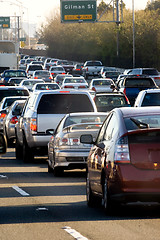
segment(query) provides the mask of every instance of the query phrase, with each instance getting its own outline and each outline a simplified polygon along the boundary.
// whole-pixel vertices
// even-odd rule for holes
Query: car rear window
[[[5,89],[1,90],[0,91],[0,102],[4,97],[15,96],[29,96],[29,95],[28,91],[24,89],[24,90],[11,89],[3,90]]]
[[[160,128],[160,115],[148,115],[144,116],[136,116],[129,118],[125,118],[124,120],[126,128],[128,131],[133,130],[134,130],[142,128],[146,128],[145,124],[148,124],[149,128]],[[137,121],[141,122],[141,125],[139,126],[131,119],[139,120]]]
[[[9,71],[4,73],[4,77],[26,77],[27,76],[25,71]]]
[[[148,75],[159,75],[159,74],[158,70],[154,69],[144,69],[143,72],[143,74]]]
[[[125,84],[126,87],[152,87],[152,86],[154,87],[155,85],[151,78],[143,79],[145,78],[141,79],[143,78],[139,79],[141,78],[135,79],[137,78],[132,78],[130,79],[126,79]]]
[[[48,95],[43,95],[39,103],[39,105],[37,111],[38,114],[65,114],[73,112],[93,112],[94,110],[93,106],[90,100],[87,95],[83,94],[46,94]]]
[[[35,65],[30,65],[28,69],[29,71],[42,70],[44,68],[40,65],[37,65],[33,66]]]
[[[86,66],[102,66],[102,63],[100,62],[87,62]]]
[[[156,92],[158,93],[146,93],[142,103],[142,106],[160,106],[160,92]]]

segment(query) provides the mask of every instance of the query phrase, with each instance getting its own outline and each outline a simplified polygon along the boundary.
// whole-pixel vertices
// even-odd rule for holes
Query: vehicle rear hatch
[[[136,168],[148,170],[160,170],[160,129],[155,129],[152,128],[148,129],[144,129],[133,131],[128,133],[128,138],[129,148],[130,158],[131,164],[135,166]]]

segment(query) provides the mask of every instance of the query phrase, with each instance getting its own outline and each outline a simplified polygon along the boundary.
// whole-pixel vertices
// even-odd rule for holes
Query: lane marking
[[[40,207],[35,210],[37,211],[48,211],[48,209],[44,207]]]
[[[11,187],[23,196],[29,196],[29,194],[17,186],[15,186]]]
[[[76,239],[79,240],[87,240],[89,239],[83,236],[78,232],[70,227],[66,226],[63,228],[61,229],[63,229]]]
[[[8,177],[4,175],[0,175],[0,178],[8,178]]]

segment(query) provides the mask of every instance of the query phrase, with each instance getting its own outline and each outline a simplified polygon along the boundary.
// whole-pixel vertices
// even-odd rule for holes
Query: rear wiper
[[[138,128],[142,129],[145,128],[149,128],[149,124],[142,122],[133,118],[130,118],[130,120],[134,122],[138,127]]]

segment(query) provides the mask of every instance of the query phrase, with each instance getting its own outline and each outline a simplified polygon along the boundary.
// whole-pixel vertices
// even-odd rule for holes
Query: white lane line
[[[28,193],[24,191],[20,188],[17,186],[15,186],[11,187],[23,196],[29,196],[29,194]]]
[[[79,240],[87,240],[89,239],[83,236],[78,232],[76,230],[69,228],[71,227],[65,226],[63,229],[76,239]]]
[[[35,210],[37,211],[48,211],[48,209],[44,207],[40,207]]]
[[[8,178],[8,177],[4,175],[0,175],[0,178]]]

